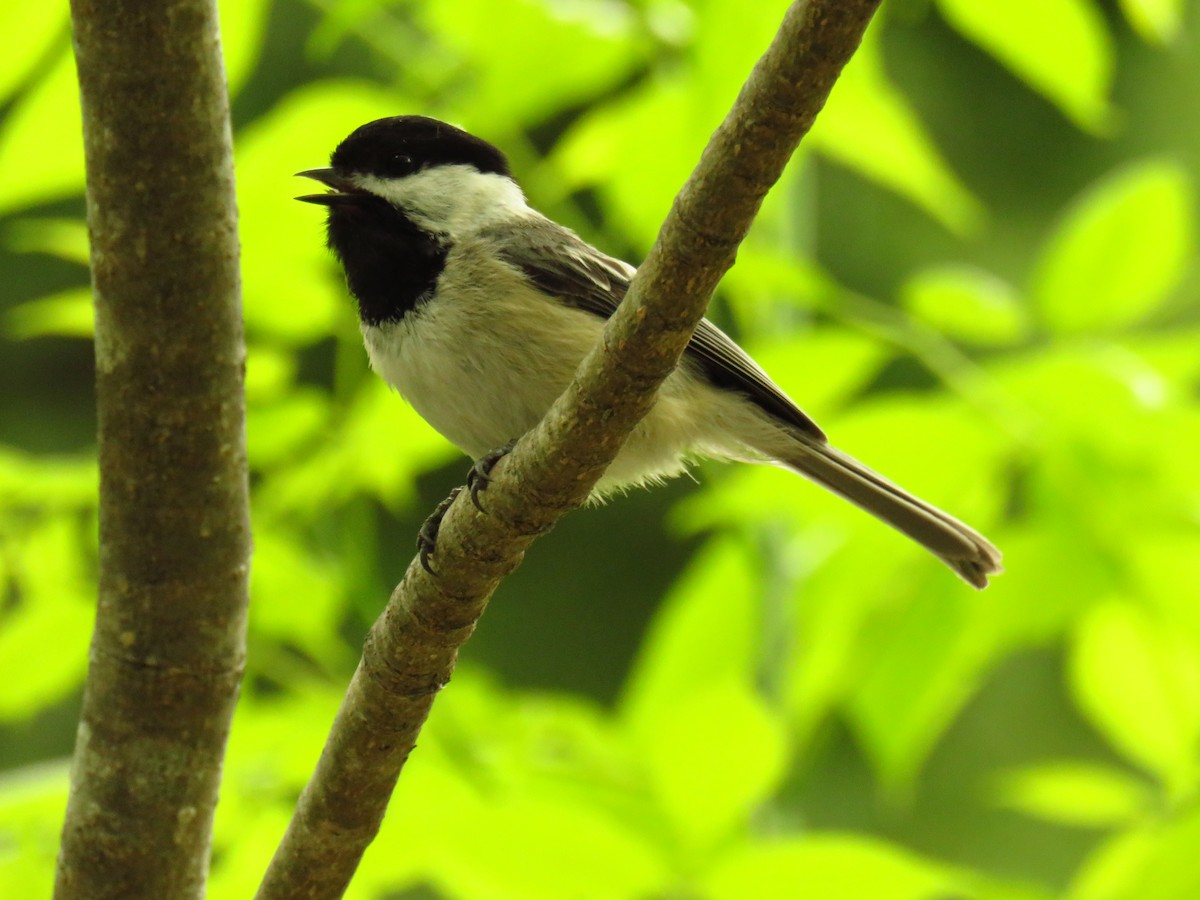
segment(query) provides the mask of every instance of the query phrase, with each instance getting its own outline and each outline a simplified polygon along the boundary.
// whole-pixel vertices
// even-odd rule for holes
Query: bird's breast
[[[448,266],[433,296],[396,323],[363,324],[362,331],[372,367],[411,404],[430,425],[474,459],[533,428],[567,386],[580,362],[599,336],[603,323],[597,316],[563,306],[530,288],[522,279],[502,273],[487,273],[496,277],[455,279],[453,266]]]

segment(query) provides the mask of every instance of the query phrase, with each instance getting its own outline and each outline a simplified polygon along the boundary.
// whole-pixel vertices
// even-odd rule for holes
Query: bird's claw
[[[420,527],[417,538],[417,546],[420,564],[429,575],[433,576],[437,574],[430,564],[429,558],[436,550],[437,539],[442,520],[448,510],[463,488],[459,486],[454,488],[447,497],[440,502]]]
[[[491,481],[491,472],[497,463],[516,446],[516,438],[503,446],[492,450],[482,456],[474,462],[468,473],[466,485],[473,504],[481,513],[487,513],[480,501],[480,493],[487,489]]]

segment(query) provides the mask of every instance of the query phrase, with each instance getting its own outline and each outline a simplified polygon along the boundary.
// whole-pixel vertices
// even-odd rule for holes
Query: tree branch
[[[438,690],[449,680],[458,649],[469,636],[498,582],[518,565],[528,545],[569,510],[582,504],[629,434],[653,403],[656,389],[675,366],[723,273],[729,268],[759,206],[824,103],[837,76],[857,46],[879,0],[813,0],[795,3],[675,202],[656,243],[633,282],[630,291],[568,389],[537,428],[525,435],[498,467],[484,497],[488,514],[479,514],[464,496],[455,501],[441,525],[435,562],[442,575],[434,578],[412,563],[371,632],[323,754],[258,893],[260,900],[340,897],[380,823],[396,781]]]
[[[249,548],[249,526],[242,387],[244,366],[230,125],[215,2],[205,0],[72,0],[72,19],[82,103],[96,324],[96,364],[100,473],[100,566],[99,601],[56,880],[58,898],[182,898],[203,896],[223,752],[243,667]]]

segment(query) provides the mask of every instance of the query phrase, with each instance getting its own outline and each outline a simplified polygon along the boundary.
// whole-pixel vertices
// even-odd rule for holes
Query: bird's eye
[[[410,174],[416,170],[416,167],[413,160],[410,156],[403,154],[393,154],[388,161],[388,167],[392,175],[401,176]]]

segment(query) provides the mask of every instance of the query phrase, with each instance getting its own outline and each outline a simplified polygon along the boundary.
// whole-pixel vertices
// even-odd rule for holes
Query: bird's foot
[[[517,440],[513,439],[503,446],[488,452],[474,462],[468,474],[467,485],[472,502],[480,512],[487,512],[481,504],[479,495],[486,490],[491,481],[491,472],[497,463],[515,447]]]
[[[463,488],[459,486],[454,488],[447,497],[440,502],[424,522],[419,530],[417,538],[417,546],[420,564],[425,571],[432,576],[437,574],[430,565],[429,558],[436,550],[437,539],[442,520],[448,510]]]

